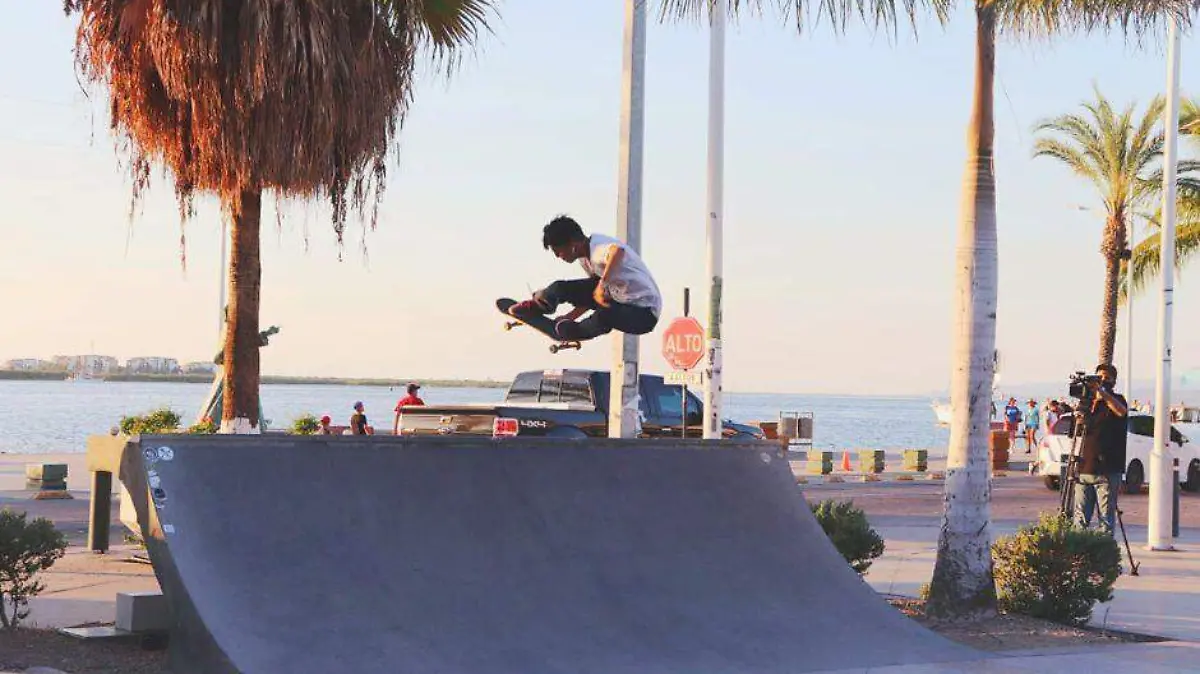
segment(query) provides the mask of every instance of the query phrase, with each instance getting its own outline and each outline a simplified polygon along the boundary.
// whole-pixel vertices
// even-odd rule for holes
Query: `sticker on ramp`
[[[149,464],[157,463],[159,456],[156,448],[146,447],[148,448],[143,449],[143,457],[145,462]]]
[[[152,488],[151,494],[157,508],[163,508],[167,500],[167,495],[164,489],[160,488]]]
[[[148,475],[148,485],[153,489],[158,489],[161,485],[161,479],[155,471],[150,471]]]
[[[773,457],[767,452],[760,453],[760,457],[763,463],[767,464],[771,463]]]
[[[169,461],[173,460],[174,456],[173,449],[167,446],[163,446],[158,449],[158,456],[160,460],[165,461]]]
[[[174,525],[170,524],[163,524],[162,529],[165,534],[175,534],[175,529]]]

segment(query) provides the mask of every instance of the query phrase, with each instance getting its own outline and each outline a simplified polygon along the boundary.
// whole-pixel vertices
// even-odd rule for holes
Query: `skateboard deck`
[[[504,324],[506,332],[518,326],[527,326],[556,342],[549,347],[552,354],[565,349],[582,349],[581,341],[571,340],[562,340],[555,335],[553,320],[544,316],[534,316],[526,318],[519,318],[508,312],[518,302],[510,298],[501,298],[496,301],[496,308],[510,320]]]

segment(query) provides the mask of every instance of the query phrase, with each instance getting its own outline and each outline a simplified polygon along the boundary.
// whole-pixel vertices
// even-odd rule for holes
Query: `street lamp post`
[[[710,5],[710,48],[707,195],[707,278],[708,288],[707,364],[704,385],[705,399],[703,433],[703,439],[718,439],[722,437],[722,374],[723,250],[723,197],[725,34],[727,0],[713,0]]]
[[[1162,219],[1160,254],[1161,296],[1158,331],[1158,363],[1155,402],[1154,444],[1150,455],[1149,481],[1148,547],[1153,550],[1174,550],[1172,531],[1173,479],[1171,462],[1168,456],[1171,363],[1172,359],[1173,277],[1175,251],[1177,156],[1179,117],[1180,38],[1177,21],[1171,18],[1168,45],[1167,103],[1164,114],[1164,163]]]
[[[1124,376],[1128,393],[1131,401],[1133,397],[1133,328],[1134,322],[1133,315],[1134,303],[1133,280],[1133,258],[1132,254],[1136,241],[1135,235],[1136,229],[1136,222],[1130,217],[1127,234],[1128,246],[1130,254],[1127,260],[1126,289],[1126,338],[1125,369]]]
[[[641,227],[643,160],[646,13],[646,0],[625,0],[625,18],[623,56],[622,99],[620,118],[619,163],[617,218],[617,238],[623,240],[632,250],[641,252]],[[609,438],[637,438],[640,424],[639,413],[638,378],[639,344],[637,336],[615,331],[613,342],[613,367],[610,377]]]

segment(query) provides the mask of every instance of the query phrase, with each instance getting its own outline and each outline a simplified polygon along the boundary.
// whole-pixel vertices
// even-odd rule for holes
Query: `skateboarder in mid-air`
[[[644,262],[636,252],[617,239],[599,234],[586,235],[576,221],[565,215],[554,218],[543,230],[543,246],[565,262],[579,261],[588,278],[556,281],[540,291],[535,292],[533,298],[514,305],[508,312],[516,318],[551,315],[562,304],[571,304],[575,309],[553,320],[558,339],[577,341],[589,340],[615,330],[625,333],[639,335],[651,332],[658,322],[662,307],[662,298],[658,287]],[[577,322],[589,310],[591,315]]]

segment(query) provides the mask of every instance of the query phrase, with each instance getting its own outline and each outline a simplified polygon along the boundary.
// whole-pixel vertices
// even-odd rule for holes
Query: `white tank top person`
[[[612,237],[600,234],[592,234],[589,238],[589,256],[580,260],[580,264],[589,275],[599,277],[603,275],[609,258],[614,248],[624,249],[624,255],[618,266],[610,274],[605,289],[614,302],[648,308],[657,316],[661,315],[662,301],[660,290],[641,257],[625,243]]]

